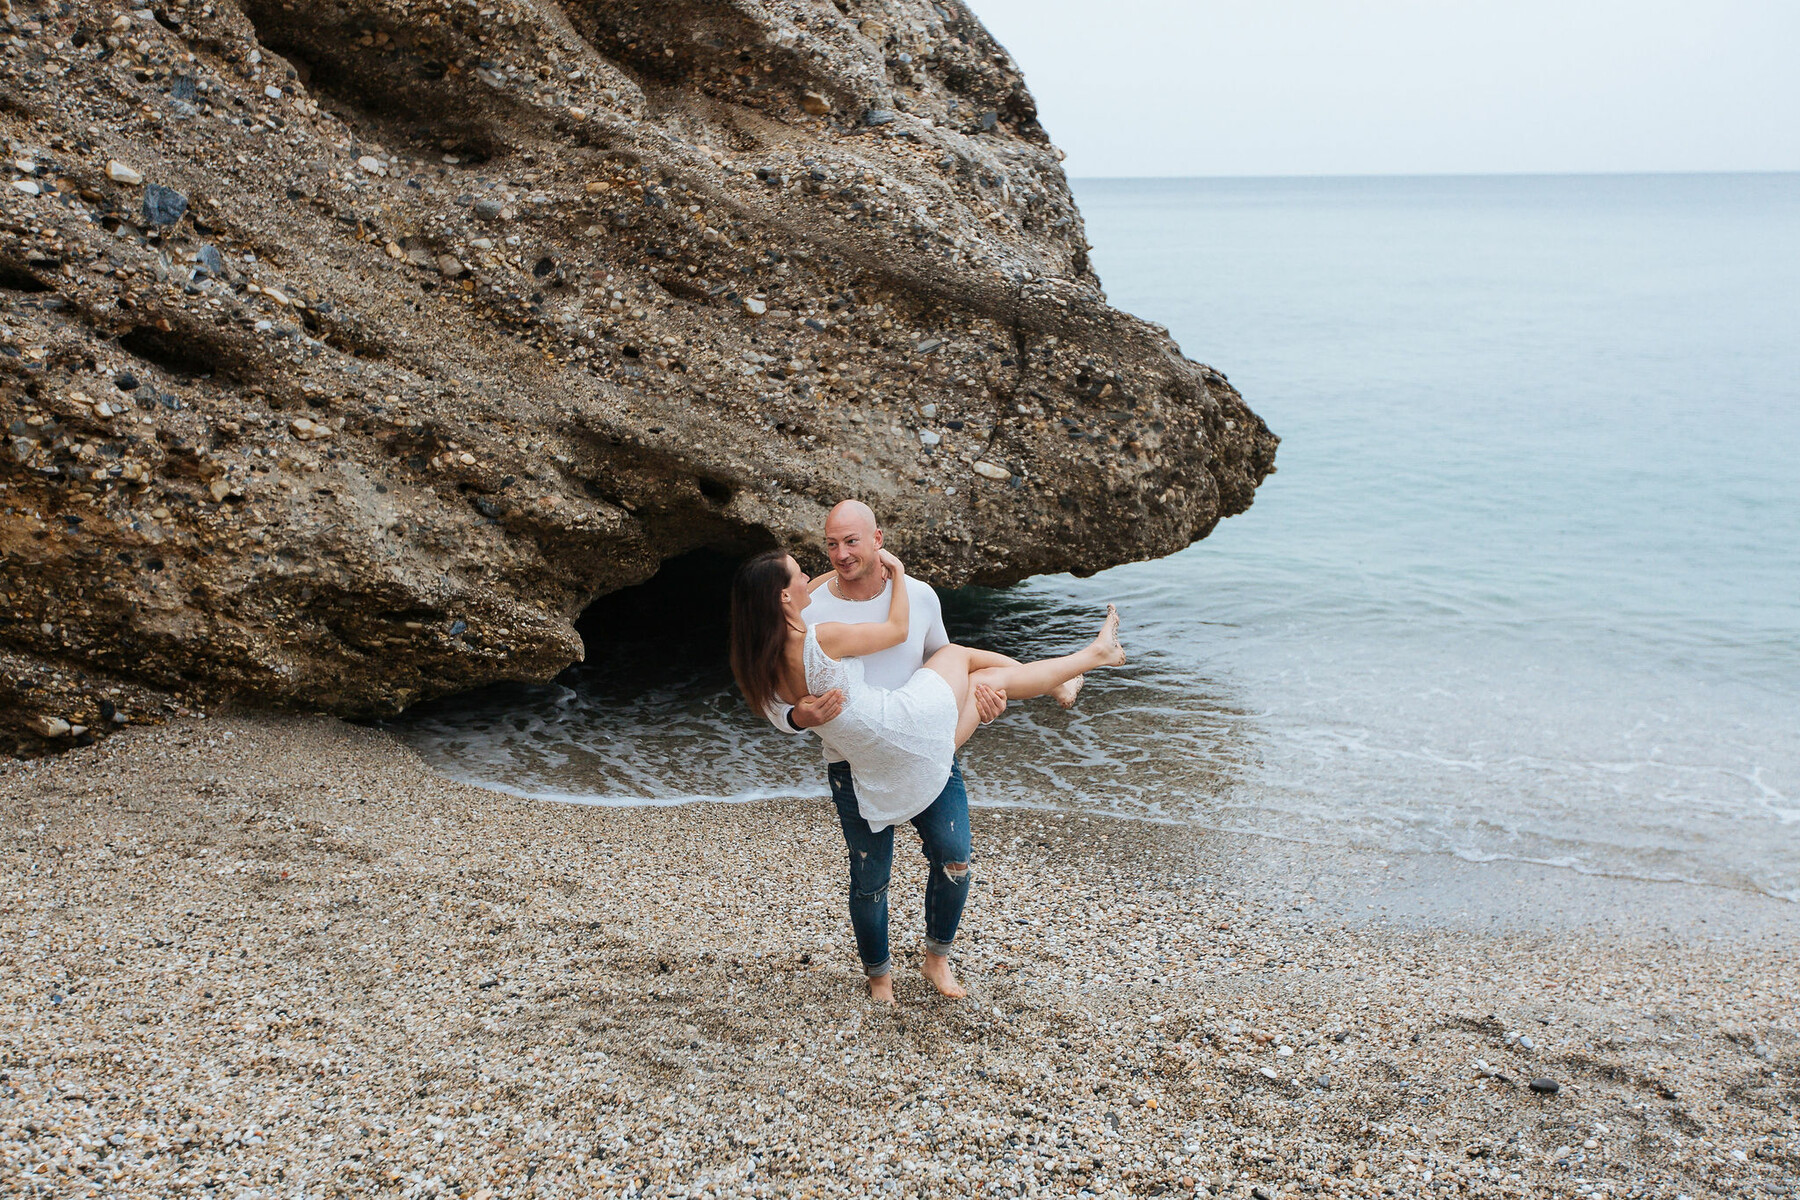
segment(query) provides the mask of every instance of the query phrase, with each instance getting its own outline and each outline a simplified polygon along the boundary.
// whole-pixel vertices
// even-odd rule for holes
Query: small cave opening
[[[612,681],[620,688],[654,688],[679,681],[698,682],[697,676],[718,672],[728,679],[727,648],[729,632],[728,599],[731,580],[740,561],[753,551],[739,553],[703,548],[667,560],[649,581],[598,597],[575,622],[586,651],[586,660],[564,673]]]
[[[774,789],[789,793],[816,775],[816,758],[800,753],[801,743],[778,735],[744,703],[732,680],[728,662],[729,588],[739,562],[773,540],[737,529],[720,531],[714,546],[672,557],[647,581],[597,598],[575,622],[587,656],[547,683],[503,683],[416,705],[388,725],[432,762],[457,777],[526,796],[597,803],[631,803],[720,798]]]

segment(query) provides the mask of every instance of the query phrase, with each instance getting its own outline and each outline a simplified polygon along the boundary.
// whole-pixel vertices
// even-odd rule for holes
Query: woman
[[[744,562],[734,580],[731,599],[731,663],[738,685],[754,710],[766,713],[775,700],[791,704],[803,696],[840,688],[846,700],[838,717],[817,730],[849,761],[861,810],[874,832],[914,816],[931,804],[949,778],[954,755],[979,722],[973,699],[973,685],[985,682],[1012,700],[1044,695],[1092,669],[1123,664],[1126,657],[1117,637],[1118,617],[1112,605],[1095,642],[1075,654],[1024,664],[1002,655],[953,644],[943,646],[900,688],[888,690],[866,683],[859,658],[901,643],[907,635],[909,606],[902,562],[883,549],[879,557],[894,582],[887,619],[878,623],[827,622],[808,627],[802,615],[814,590],[831,578],[831,572],[811,581],[785,551],[770,551]]]

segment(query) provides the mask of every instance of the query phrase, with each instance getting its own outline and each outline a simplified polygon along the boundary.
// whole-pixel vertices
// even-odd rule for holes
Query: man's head
[[[882,571],[877,552],[882,548],[883,537],[872,510],[865,504],[856,500],[845,500],[836,505],[828,514],[825,525],[826,546],[828,557],[840,580],[856,583]]]

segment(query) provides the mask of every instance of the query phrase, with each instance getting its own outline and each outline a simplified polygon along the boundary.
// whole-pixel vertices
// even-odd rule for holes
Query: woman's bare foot
[[[1079,675],[1052,689],[1048,694],[1064,709],[1073,709],[1077,696],[1085,683],[1085,676]]]
[[[1123,665],[1127,661],[1126,655],[1118,636],[1119,618],[1115,605],[1108,604],[1107,615],[1093,645],[1100,655],[1104,665],[1111,666]]]
[[[891,973],[869,978],[868,983],[870,998],[876,1002],[892,1006],[895,1002]]]
[[[940,994],[950,998],[965,998],[967,993],[957,980],[949,962],[948,956],[934,954],[927,951],[924,955],[922,972]]]

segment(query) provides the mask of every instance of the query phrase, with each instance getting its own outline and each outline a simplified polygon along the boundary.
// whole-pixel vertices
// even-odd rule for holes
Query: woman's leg
[[[1041,696],[1091,669],[1122,664],[1126,657],[1117,637],[1118,619],[1115,607],[1108,605],[1108,615],[1095,641],[1075,654],[1020,664],[1002,655],[953,644],[941,648],[925,665],[947,679],[960,707],[967,703],[973,678],[1004,691],[1011,701]]]
[[[939,649],[925,665],[943,677],[950,687],[958,705],[958,722],[954,744],[959,748],[967,741],[979,723],[979,714],[975,704],[972,680],[974,672],[996,669],[995,659],[1004,664],[1020,665],[1005,656],[950,643]]]
[[[1046,694],[1064,708],[1072,708],[1084,682],[1083,675],[1078,675],[1050,689]],[[976,675],[980,670],[996,667],[1014,667],[1022,665],[1019,660],[998,653],[978,651],[984,661],[971,661],[971,674]],[[973,679],[972,682],[987,682],[980,679]]]
[[[973,685],[979,681],[1005,693],[1008,700],[1021,700],[1049,694],[1057,695],[1060,702],[1072,701],[1074,689],[1068,685],[1097,667],[1121,665],[1126,657],[1117,637],[1118,617],[1115,608],[1109,604],[1107,617],[1093,644],[1074,654],[1023,664],[1003,655],[953,644],[940,648],[925,665],[947,680],[960,710],[955,744],[959,747],[971,736],[979,720],[973,704]]]

